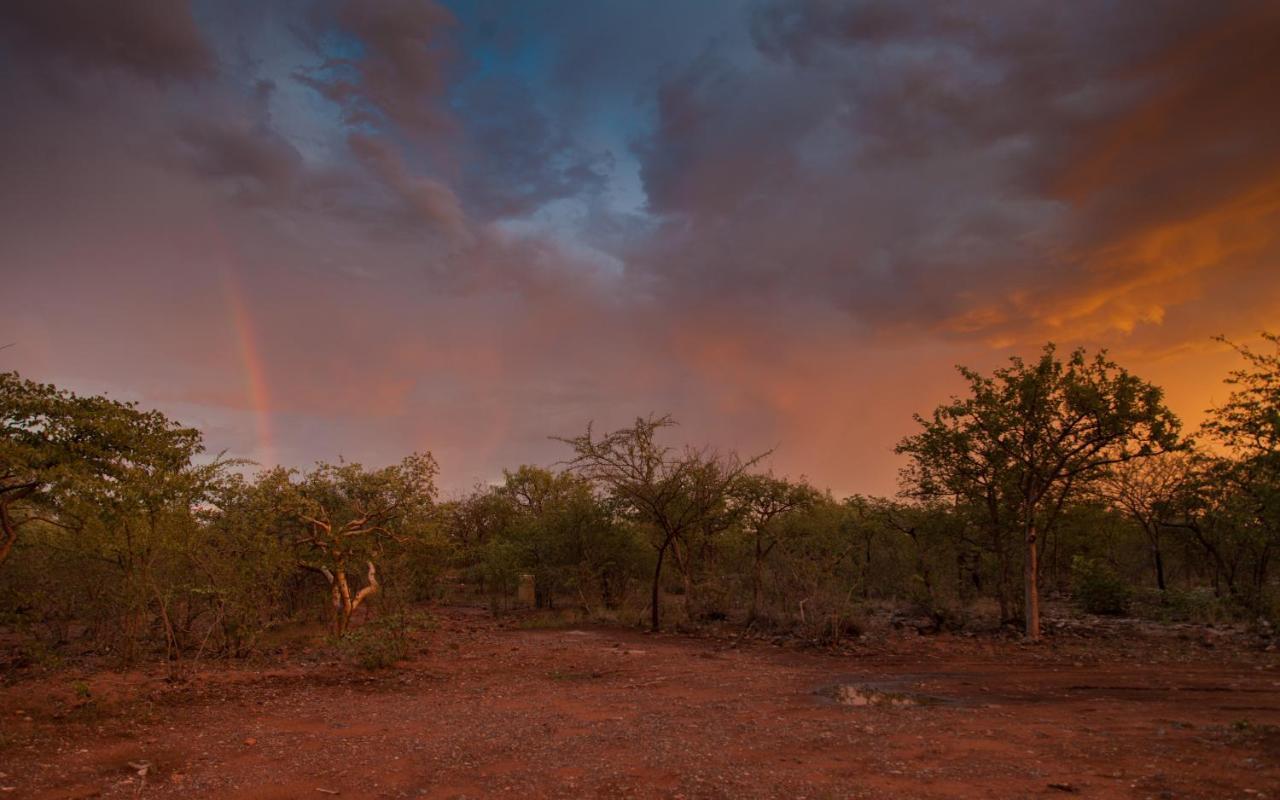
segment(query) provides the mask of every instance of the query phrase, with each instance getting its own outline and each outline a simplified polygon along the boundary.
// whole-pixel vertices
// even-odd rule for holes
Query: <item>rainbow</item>
[[[271,400],[264,362],[253,322],[242,286],[234,271],[228,269],[223,272],[224,293],[229,319],[235,335],[242,371],[247,403],[254,415],[257,444],[255,459],[264,468],[275,466],[276,460],[271,414]]]

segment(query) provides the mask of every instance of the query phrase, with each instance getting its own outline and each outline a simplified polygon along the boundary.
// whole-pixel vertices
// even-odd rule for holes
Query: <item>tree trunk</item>
[[[1012,614],[1010,598],[1011,588],[1010,561],[1008,550],[1005,546],[1004,542],[1000,542],[997,547],[999,574],[997,598],[1002,625],[1012,620]]]
[[[1152,550],[1155,574],[1158,590],[1162,593],[1166,591],[1166,581],[1164,564],[1161,550],[1158,545],[1153,545]]]
[[[0,566],[4,563],[12,551],[18,535],[17,526],[9,516],[7,504],[0,504]]]
[[[1037,533],[1034,521],[1027,525],[1026,538],[1025,563],[1025,602],[1024,606],[1025,632],[1028,639],[1035,641],[1040,639],[1041,634],[1038,577],[1038,553]]]
[[[752,574],[752,598],[749,616],[749,621],[754,621],[758,618],[762,601],[762,583],[763,557],[759,541],[757,540],[755,556]]]
[[[669,539],[658,549],[658,556],[655,568],[652,585],[651,610],[651,629],[655,632],[660,631],[660,588],[662,568],[665,555],[670,539]]]
[[[367,564],[367,585],[352,596],[346,570],[340,567],[332,571],[324,567],[320,570],[330,582],[333,606],[333,633],[338,638],[343,637],[349,629],[350,621],[355,611],[370,597],[379,591],[380,585],[377,580],[375,565],[370,560]]]
[[[998,574],[996,578],[996,598],[998,603],[1001,626],[1012,620],[1011,585],[1012,579],[1010,574],[1011,568],[1010,548],[1004,531],[993,525],[990,533],[992,544],[992,550],[996,558]]]
[[[695,619],[693,589],[692,566],[691,562],[692,554],[681,550],[679,539],[672,539],[672,551],[681,575],[683,590],[683,602],[687,620],[692,623]]]
[[[872,563],[872,538],[869,533],[865,538],[865,549],[862,582],[863,584],[863,596],[864,600],[870,600],[870,579]]]

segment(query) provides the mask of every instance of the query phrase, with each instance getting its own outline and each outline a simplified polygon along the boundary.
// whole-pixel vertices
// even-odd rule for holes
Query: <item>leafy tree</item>
[[[781,516],[793,511],[809,508],[822,497],[819,492],[803,482],[795,483],[766,474],[748,474],[742,476],[733,489],[734,501],[742,511],[744,522],[753,540],[750,620],[756,619],[761,610],[764,566],[766,560],[777,544],[780,530],[776,523]]]
[[[1205,432],[1219,443],[1230,457],[1215,464],[1212,471],[1220,496],[1218,505],[1232,508],[1238,521],[1237,538],[1250,555],[1251,603],[1259,601],[1266,584],[1270,562],[1280,545],[1280,335],[1263,333],[1262,338],[1273,346],[1273,352],[1258,352],[1245,346],[1233,345],[1245,361],[1245,366],[1230,373],[1225,382],[1234,388],[1225,402],[1211,411],[1204,425]]]
[[[1017,495],[1012,460],[994,437],[985,435],[977,425],[959,423],[964,413],[954,398],[950,405],[939,406],[928,421],[918,415],[914,417],[924,430],[899,442],[895,452],[911,457],[900,475],[904,495],[925,503],[947,500],[953,504],[958,515],[978,529],[978,547],[994,557],[996,564],[996,594],[1002,621],[1011,619],[1011,585],[1017,530]],[[980,582],[981,569],[974,568],[973,575]]]
[[[518,544],[520,566],[534,574],[539,605],[552,605],[556,594],[573,589],[584,607],[590,607],[587,592],[597,593],[605,606],[613,604],[627,567],[635,562],[631,533],[595,494],[588,480],[571,472],[556,472],[532,466],[523,466],[513,472],[506,472],[501,492],[509,499],[516,511],[506,535]]]
[[[134,492],[165,482],[170,474],[184,470],[202,448],[200,432],[180,426],[157,411],[141,411],[134,405],[96,396],[83,397],[47,384],[34,383],[11,373],[0,373],[0,566],[10,555],[22,529],[34,522],[73,527],[81,523],[70,511],[77,502],[117,502]]]
[[[687,536],[726,529],[733,522],[735,511],[729,502],[733,487],[750,466],[758,462],[763,455],[744,462],[735,456],[722,457],[710,450],[687,447],[681,452],[657,443],[656,434],[676,423],[669,415],[637,418],[633,426],[596,437],[590,425],[582,436],[559,439],[569,445],[575,454],[568,462],[569,467],[609,493],[622,507],[650,526],[654,534],[651,542],[657,554],[651,588],[651,625],[654,630],[660,629],[660,590],[665,556],[673,551],[685,579],[687,605],[691,581]]]
[[[863,499],[860,506],[866,510],[862,513],[882,519],[888,530],[903,535],[910,544],[914,571],[912,578],[912,599],[938,626],[954,621],[949,619],[952,609],[943,602],[939,560],[948,560],[959,568],[964,564],[956,555],[960,537],[956,534],[964,522],[941,502],[910,504],[883,499]],[[956,584],[963,583],[958,575]],[[953,593],[959,595],[958,585]]]
[[[341,638],[347,632],[353,613],[380,589],[376,565],[388,546],[405,542],[425,531],[434,501],[437,465],[429,453],[408,456],[399,464],[370,471],[355,463],[336,464],[321,463],[294,483],[291,470],[277,469],[263,475],[259,481],[278,498],[279,506],[287,512],[295,544],[302,550],[301,566],[324,576],[331,596],[333,633]],[[353,588],[354,572],[364,566],[365,580],[363,587]]]
[[[875,536],[861,510],[859,497],[851,502],[836,502],[828,495],[822,495],[813,502],[777,517],[772,524],[777,542],[770,564],[772,579],[767,617],[763,612],[759,621],[778,623],[789,621],[800,634],[813,640],[830,642],[859,629],[862,614],[861,604],[856,596],[866,597],[869,588],[866,556],[869,538]]]
[[[1246,366],[1231,372],[1225,382],[1234,388],[1226,402],[1213,410],[1204,425],[1205,430],[1240,459],[1261,459],[1271,466],[1280,459],[1280,334],[1262,333],[1263,339],[1274,346],[1275,353],[1258,353],[1245,346],[1232,345],[1246,361]]]
[[[239,473],[227,473],[218,480],[199,510],[200,524],[192,547],[189,566],[197,591],[209,606],[213,624],[220,632],[220,647],[230,655],[243,655],[251,651],[259,635],[273,622],[289,616],[288,596],[292,578],[298,570],[292,542],[278,535],[286,514],[270,480],[260,483],[247,480]]]
[[[989,504],[1010,509],[1023,543],[1024,619],[1027,637],[1037,639],[1040,635],[1038,546],[1042,535],[1051,528],[1064,504],[1079,490],[1100,478],[1109,466],[1177,448],[1178,420],[1164,405],[1161,389],[1130,374],[1100,352],[1090,359],[1081,348],[1062,361],[1051,343],[1036,361],[1028,363],[1016,357],[989,377],[962,366],[959,370],[969,384],[969,395],[938,407],[930,418],[916,417],[923,430],[901,442],[897,450],[913,459],[907,474],[921,494],[952,494],[968,498],[987,495]]]
[[[508,496],[502,492],[500,487],[490,486],[477,486],[470,494],[460,499],[441,504],[439,511],[448,532],[462,550],[469,551],[483,546],[492,538],[507,529],[516,510]]]

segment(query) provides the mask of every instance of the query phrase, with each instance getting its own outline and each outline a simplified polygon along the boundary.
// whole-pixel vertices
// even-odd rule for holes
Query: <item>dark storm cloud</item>
[[[784,0],[758,7],[749,24],[762,61],[720,58],[714,48],[660,84],[654,133],[637,146],[651,207],[668,221],[651,262],[675,295],[697,290],[702,298],[786,294],[828,297],[861,320],[882,327],[931,327],[1003,340],[1075,319],[1099,331],[1159,320],[1165,312],[1161,288],[1219,262],[1186,255],[1243,226],[1250,257],[1268,252],[1277,239],[1261,225],[1274,220],[1280,105],[1280,51],[1280,16],[1275,4],[1166,2],[1141,4],[804,2]],[[1246,257],[1235,265],[1257,271],[1263,264]]]
[[[83,68],[119,67],[151,79],[191,79],[211,76],[216,71],[216,59],[197,26],[188,3],[180,0],[8,0],[0,6],[0,34],[6,34],[14,45],[39,51],[41,55],[58,55]]]

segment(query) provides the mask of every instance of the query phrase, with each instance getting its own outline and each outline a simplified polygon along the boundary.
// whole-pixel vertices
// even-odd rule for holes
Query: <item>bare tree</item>
[[[744,461],[732,454],[723,456],[709,449],[687,447],[680,451],[657,443],[657,432],[676,424],[670,415],[637,418],[633,426],[597,436],[590,425],[582,436],[556,439],[569,445],[575,454],[565,463],[604,490],[655,531],[651,542],[657,553],[651,589],[651,626],[656,632],[660,627],[660,587],[665,559],[691,532],[722,530],[730,524],[736,511],[728,499],[735,484],[763,455]],[[688,587],[690,580],[688,562],[678,559]]]
[[[1112,466],[1093,489],[1093,493],[1105,502],[1129,516],[1140,528],[1147,540],[1157,589],[1163,592],[1166,588],[1166,576],[1162,540],[1162,534],[1180,512],[1179,500],[1195,477],[1197,456],[1190,452],[1170,452],[1151,458],[1120,463]]]

